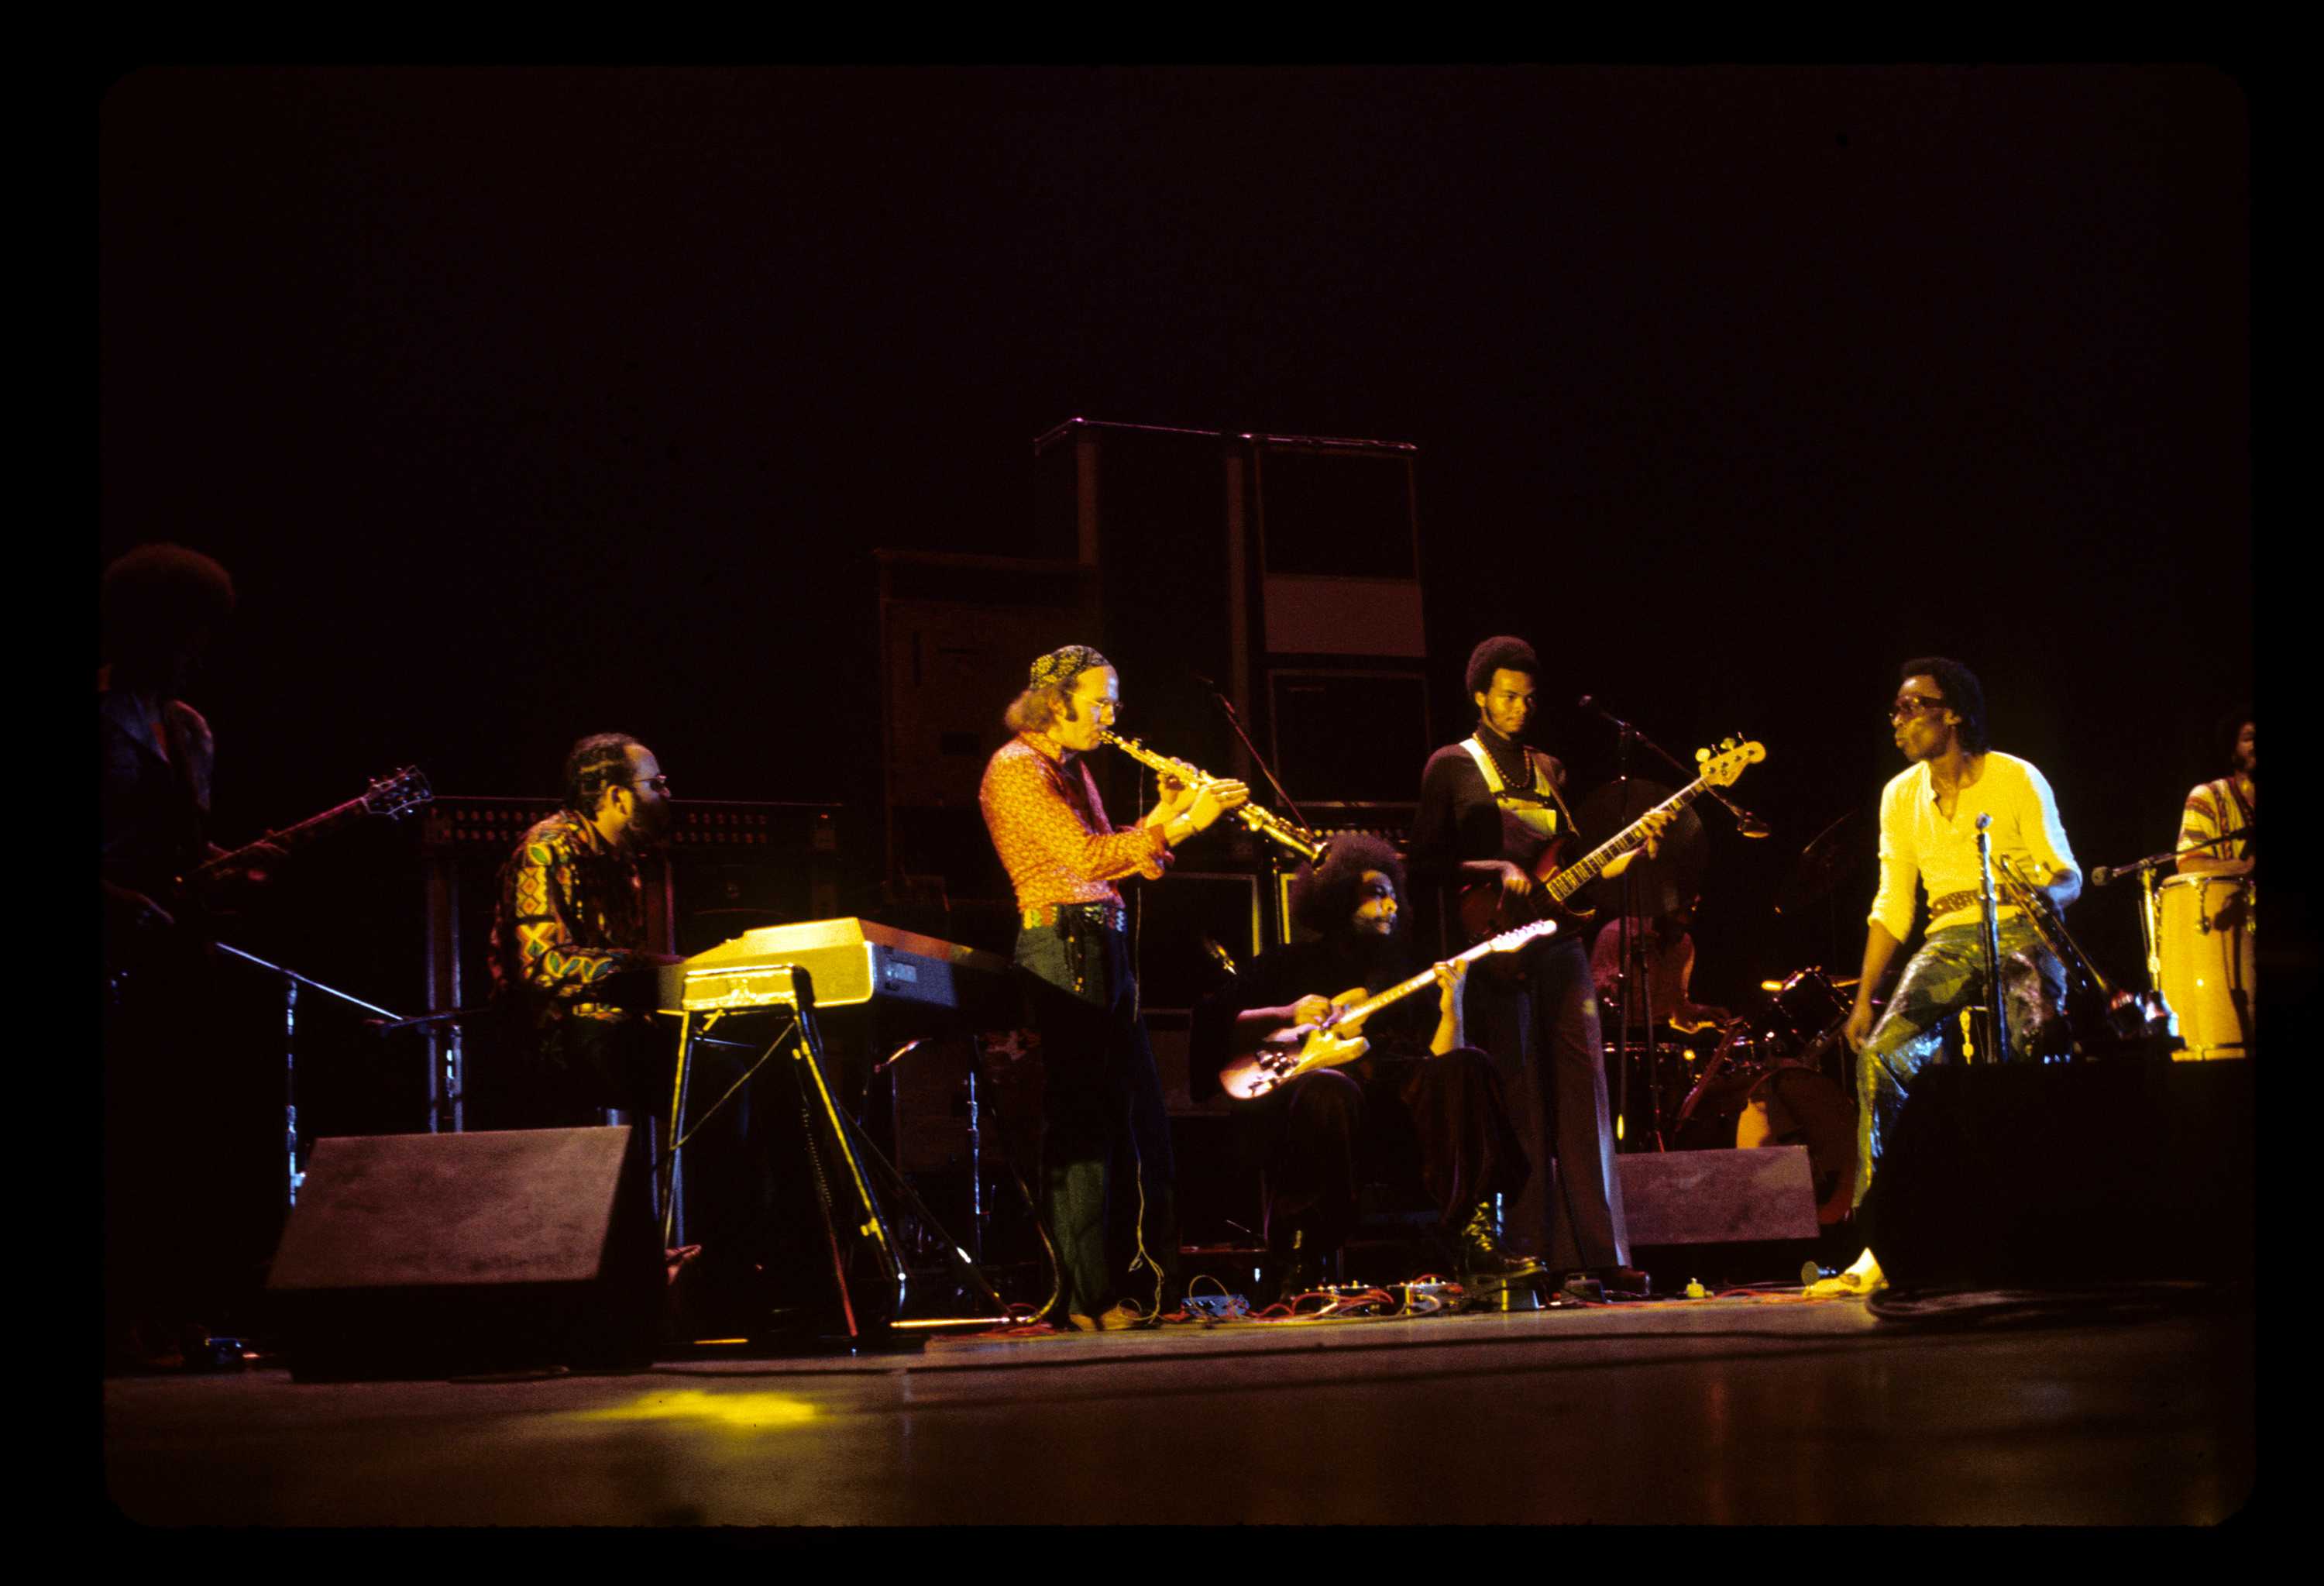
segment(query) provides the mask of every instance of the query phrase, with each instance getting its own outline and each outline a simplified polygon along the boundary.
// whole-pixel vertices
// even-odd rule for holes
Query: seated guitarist
[[[1554,1197],[1545,1172],[1509,1218],[1511,1244],[1540,1250],[1554,1271],[1586,1271],[1616,1293],[1645,1293],[1647,1276],[1629,1267],[1597,1009],[1582,929],[1568,927],[1526,950],[1509,981],[1489,976],[1470,1011],[1481,1046],[1492,1054],[1517,1126],[1538,1159],[1560,1162]],[[1519,906],[1536,889],[1536,866],[1554,841],[1572,835],[1572,821],[1563,798],[1563,767],[1521,742],[1534,712],[1539,664],[1532,647],[1521,639],[1496,635],[1475,647],[1464,679],[1480,717],[1472,737],[1436,751],[1425,766],[1411,852],[1414,878],[1424,896],[1442,896],[1447,945],[1462,945],[1454,896],[1465,886],[1497,885]],[[1663,813],[1642,821],[1649,857],[1671,816]],[[1602,877],[1618,876],[1635,853],[1605,865]]]
[[[1465,963],[1435,964],[1435,997],[1420,991],[1356,1021],[1325,1029],[1317,1046],[1366,1048],[1349,1064],[1305,1073],[1238,1106],[1266,1161],[1267,1222],[1284,1300],[1317,1287],[1353,1222],[1361,1183],[1379,1177],[1421,1193],[1439,1210],[1441,1232],[1464,1286],[1474,1295],[1538,1275],[1537,1264],[1504,1256],[1496,1239],[1494,1198],[1521,1194],[1531,1170],[1488,1056],[1462,1042]],[[1268,1037],[1290,1027],[1318,1025],[1333,1012],[1406,980],[1418,965],[1400,914],[1404,869],[1392,847],[1379,839],[1354,834],[1335,838],[1321,868],[1303,868],[1292,891],[1296,918],[1322,939],[1275,948],[1255,960],[1196,1013],[1192,1068],[1197,1099],[1215,1092]]]

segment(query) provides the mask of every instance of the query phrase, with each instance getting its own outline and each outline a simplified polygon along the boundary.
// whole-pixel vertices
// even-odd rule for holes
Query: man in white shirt
[[[1843,1034],[1859,1055],[1858,1171],[1854,1203],[1860,1207],[1914,1078],[1939,1053],[1946,1022],[1987,1000],[1977,820],[1989,815],[1992,853],[2006,857],[2061,911],[2080,895],[2080,878],[2047,781],[2031,762],[1990,749],[1981,687],[1968,668],[1944,658],[1907,661],[1890,716],[1897,746],[1912,764],[1884,788],[1880,811],[1879,873],[1857,995]],[[2005,1010],[2013,1057],[2034,1061],[2064,1049],[2064,970],[2015,907],[1997,909]],[[1916,883],[1930,896],[1928,931],[1877,1022],[1871,1000],[1912,926]],[[1868,1249],[1846,1273],[1810,1290],[1863,1294],[1882,1285],[1878,1266]]]

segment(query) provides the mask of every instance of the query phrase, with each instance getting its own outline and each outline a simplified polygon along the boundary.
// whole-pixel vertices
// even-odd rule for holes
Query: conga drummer
[[[2157,888],[2155,928],[2163,992],[2178,1019],[2186,1056],[2194,1058],[2247,1056],[2255,1042],[2255,980],[2254,946],[2255,904],[2255,721],[2249,710],[2235,713],[2226,736],[2229,773],[2190,789],[2182,809],[2175,873]]]

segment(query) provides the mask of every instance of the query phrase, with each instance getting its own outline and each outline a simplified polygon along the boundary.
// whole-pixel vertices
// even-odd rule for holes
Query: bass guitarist
[[[1539,1249],[1553,1270],[1586,1271],[1612,1293],[1644,1294],[1647,1276],[1630,1267],[1602,1058],[1602,1040],[1582,931],[1567,928],[1521,954],[1513,984],[1487,976],[1471,999],[1470,1019],[1479,1045],[1492,1055],[1519,1130],[1539,1160],[1555,1157],[1559,1172],[1536,1174],[1508,1221],[1512,1245]],[[1497,884],[1511,899],[1523,899],[1536,888],[1536,864],[1553,841],[1574,831],[1563,795],[1563,767],[1522,742],[1535,711],[1539,662],[1523,639],[1498,635],[1477,645],[1469,660],[1464,682],[1480,715],[1471,738],[1438,750],[1425,764],[1411,853],[1414,886],[1441,898],[1447,945],[1461,946],[1457,895],[1463,888]],[[1640,823],[1649,857],[1672,815],[1664,812]],[[1616,877],[1634,860],[1635,849],[1603,866],[1601,877]]]

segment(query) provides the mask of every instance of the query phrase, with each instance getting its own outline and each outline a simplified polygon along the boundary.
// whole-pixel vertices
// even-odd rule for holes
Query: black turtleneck
[[[1425,766],[1407,866],[1415,894],[1456,881],[1459,863],[1466,861],[1500,859],[1528,865],[1538,856],[1544,841],[1499,808],[1471,754],[1457,742],[1436,751]],[[1493,759],[1506,788],[1523,789],[1532,786],[1523,747],[1480,722],[1475,733]],[[1563,786],[1564,769],[1552,757],[1536,750],[1533,761],[1545,765],[1554,783]]]

